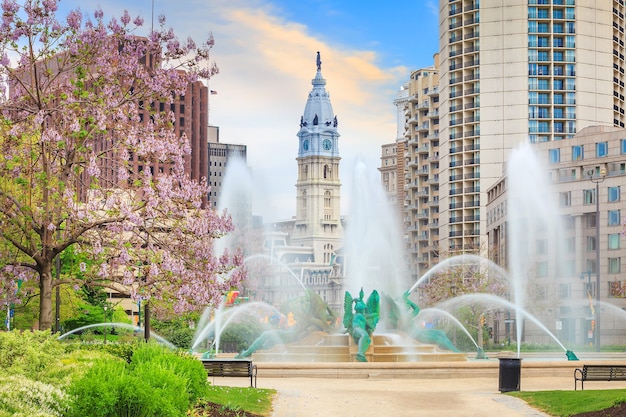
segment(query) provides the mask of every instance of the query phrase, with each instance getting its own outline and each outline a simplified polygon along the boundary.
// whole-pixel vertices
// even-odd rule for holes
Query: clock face
[[[331,150],[332,146],[332,142],[328,139],[324,139],[322,143],[322,145],[323,149],[327,151]]]
[[[309,149],[309,141],[307,140],[306,139],[303,143],[303,149],[304,151],[308,151]]]

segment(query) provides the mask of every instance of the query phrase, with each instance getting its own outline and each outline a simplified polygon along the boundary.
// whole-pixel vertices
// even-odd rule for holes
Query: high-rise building
[[[413,71],[407,84],[403,88],[394,102],[398,110],[398,137],[395,144],[398,156],[397,173],[399,189],[399,196],[405,228],[405,239],[409,256],[409,265],[412,281],[416,281],[427,268],[437,263],[439,258],[439,121],[439,84],[438,54],[434,54],[434,66]]]
[[[535,143],[569,139],[584,127],[598,125],[624,127],[624,79],[624,18],[625,8],[623,0],[510,0],[506,2],[490,0],[440,0],[440,41],[439,50],[441,58],[439,86],[440,108],[440,138],[439,241],[441,252],[475,251],[486,252],[486,190],[502,177],[504,165],[512,148],[525,140]]]

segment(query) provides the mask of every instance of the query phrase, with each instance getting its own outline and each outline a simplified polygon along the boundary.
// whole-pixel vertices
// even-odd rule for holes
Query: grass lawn
[[[239,410],[244,411],[262,416],[268,416],[272,409],[272,399],[276,392],[274,389],[263,389],[244,387],[210,386],[206,400],[223,405],[232,410]]]
[[[559,391],[515,392],[510,392],[506,394],[522,399],[532,406],[553,416],[569,416],[586,412],[602,410],[613,406],[618,403],[626,402],[626,390],[599,390],[577,391]]]

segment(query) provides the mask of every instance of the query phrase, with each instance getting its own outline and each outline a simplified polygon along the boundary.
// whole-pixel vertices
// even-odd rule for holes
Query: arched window
[[[325,191],[324,196],[324,207],[327,208],[331,208],[331,192],[329,191]]]

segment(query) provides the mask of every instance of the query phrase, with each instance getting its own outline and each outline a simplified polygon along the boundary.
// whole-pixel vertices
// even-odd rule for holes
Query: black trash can
[[[520,391],[521,363],[521,358],[499,358],[499,391],[501,392]]]

